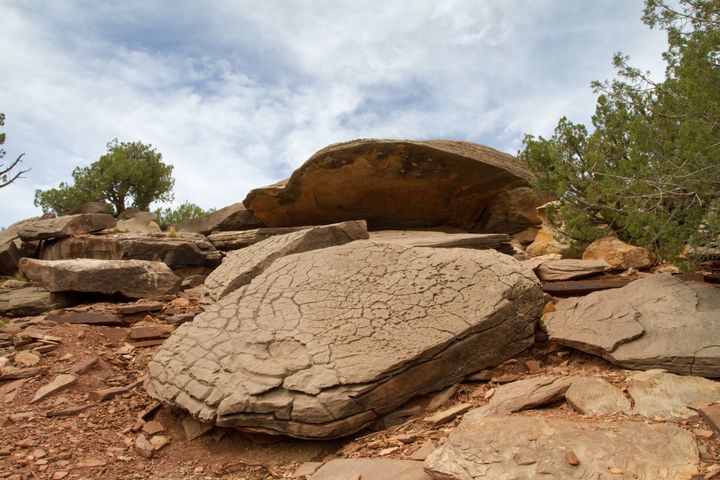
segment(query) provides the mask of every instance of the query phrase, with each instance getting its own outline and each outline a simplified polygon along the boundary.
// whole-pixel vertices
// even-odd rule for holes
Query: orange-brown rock
[[[475,231],[489,231],[501,233],[514,233],[538,222],[528,190],[532,174],[512,156],[482,145],[467,142],[444,140],[419,141],[397,140],[356,140],[329,146],[317,152],[286,181],[251,191],[243,203],[267,228],[325,224],[364,218],[371,229],[453,226]]]
[[[648,268],[655,264],[656,258],[651,252],[644,248],[627,244],[614,237],[606,237],[592,243],[587,247],[582,256],[583,260],[602,260],[608,263],[612,269]]]

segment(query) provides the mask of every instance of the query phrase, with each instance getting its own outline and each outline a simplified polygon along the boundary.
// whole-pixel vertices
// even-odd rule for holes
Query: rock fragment
[[[407,460],[397,460],[362,458],[354,458],[352,459],[335,459],[326,463],[310,476],[308,480],[338,480],[345,479],[350,480],[354,478],[364,480],[432,480],[424,471],[422,462]]]
[[[614,237],[606,237],[592,243],[587,247],[582,256],[583,260],[597,260],[607,262],[612,269],[625,270],[632,268],[641,269],[650,267],[655,264],[656,259],[652,253],[646,249],[639,247],[627,244]]]
[[[489,403],[469,412],[466,417],[477,418],[510,413],[547,404],[563,399],[565,393],[572,384],[576,377],[558,377],[540,376],[517,381],[498,386]]]
[[[541,264],[536,268],[536,272],[541,280],[546,281],[557,281],[570,280],[599,274],[610,268],[608,264],[601,260],[588,260],[563,259],[559,260],[548,261]]]
[[[38,389],[36,393],[30,402],[31,403],[35,403],[59,391],[76,382],[77,378],[75,375],[65,374],[60,374],[51,382]]]
[[[681,419],[698,414],[687,406],[698,403],[709,403],[720,400],[720,382],[709,380],[701,377],[676,375],[659,370],[650,370],[634,374],[628,378],[628,385],[627,389],[634,402],[633,411],[648,418]]]
[[[565,399],[571,407],[580,413],[586,415],[598,415],[623,412],[629,412],[631,407],[629,401],[620,389],[599,378],[587,377],[576,377],[565,394]]]

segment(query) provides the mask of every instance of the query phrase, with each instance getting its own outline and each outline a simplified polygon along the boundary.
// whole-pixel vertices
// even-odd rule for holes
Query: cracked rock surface
[[[435,450],[425,461],[425,470],[433,479],[452,480],[508,480],[541,478],[586,480],[605,479],[688,480],[698,473],[698,450],[692,434],[674,425],[668,424],[648,425],[644,423],[627,421],[586,423],[537,417],[505,416],[484,418],[474,417],[468,421],[467,418],[452,432],[443,446]],[[565,459],[568,449],[579,459],[579,465],[572,465]]]
[[[720,311],[720,289],[708,284],[682,281],[668,274],[647,276],[621,288],[593,293],[584,297],[564,299],[556,304],[556,311],[542,317],[550,339],[592,354],[599,355],[616,364],[627,368],[642,369],[658,368],[681,374],[690,374],[708,377],[720,377],[720,323],[717,316]]]
[[[344,222],[330,225],[311,227],[295,232],[273,236],[246,248],[228,253],[222,264],[207,277],[204,283],[204,302],[208,303],[219,300],[239,288],[249,283],[255,277],[261,273],[277,259],[287,255],[325,248],[344,244],[355,240],[368,238],[367,226],[363,220]]]
[[[186,409],[204,421],[247,430],[309,438],[334,438],[354,433],[415,396],[455,384],[468,374],[500,363],[533,343],[533,327],[543,305],[542,289],[533,274],[514,259],[490,250],[415,248],[363,240],[331,248],[295,254],[278,259],[254,279],[176,330],[158,351],[149,366],[145,389],[157,399]]]

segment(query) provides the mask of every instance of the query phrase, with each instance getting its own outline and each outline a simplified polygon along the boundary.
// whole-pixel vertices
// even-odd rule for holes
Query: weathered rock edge
[[[326,249],[291,255],[278,260],[245,287],[241,288],[175,331],[151,360],[145,386],[150,395],[169,404],[185,408],[205,421],[239,429],[313,439],[342,437],[356,432],[413,397],[459,382],[466,374],[495,365],[532,345],[534,325],[544,301],[535,275],[512,258],[493,251],[421,248],[376,243],[366,240]]]
[[[717,320],[720,309],[720,289],[704,283],[682,281],[668,274],[661,274],[639,279],[622,288],[593,293],[584,297],[564,299],[556,304],[556,311],[543,316],[543,322],[551,340],[604,358],[622,367],[643,370],[659,368],[675,373],[720,378],[720,324]]]

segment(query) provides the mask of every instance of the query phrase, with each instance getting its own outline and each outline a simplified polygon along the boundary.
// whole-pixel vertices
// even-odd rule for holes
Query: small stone
[[[168,437],[160,435],[155,435],[149,440],[155,450],[157,451],[159,450],[170,443],[170,439]]]
[[[567,463],[571,465],[576,466],[580,464],[580,461],[576,454],[571,450],[566,450],[565,453],[565,459]]]
[[[100,458],[91,458],[84,460],[77,463],[77,468],[94,468],[101,467],[107,465],[107,460]]]
[[[518,374],[508,373],[510,374],[506,374],[499,376],[491,378],[491,382],[498,383],[500,384],[513,382],[519,380],[522,376]]]
[[[99,359],[96,355],[86,360],[79,362],[71,366],[71,371],[76,374],[81,374],[85,373],[95,366],[98,362]]]
[[[164,431],[165,429],[161,423],[157,421],[152,421],[145,423],[142,427],[142,431],[150,436],[155,435],[159,433]]]
[[[323,464],[322,462],[305,462],[293,473],[293,478],[303,478],[308,477],[316,472]]]
[[[708,406],[699,410],[702,417],[709,426],[720,436],[720,403]]]
[[[148,440],[144,434],[139,434],[135,441],[135,449],[138,453],[146,458],[152,458],[154,451],[154,446]]]
[[[424,418],[425,422],[435,426],[438,425],[449,422],[459,415],[464,413],[469,410],[473,405],[469,403],[461,403],[450,408],[443,410],[432,415]]]
[[[485,392],[484,397],[485,400],[489,400],[495,393],[496,389],[494,388],[492,388]]]
[[[110,388],[98,390],[89,393],[89,399],[100,402],[109,400],[120,394],[126,393],[129,391],[128,387],[110,387]]]
[[[385,456],[395,452],[399,450],[399,447],[395,446],[396,447],[392,447],[386,448],[382,450],[377,454],[380,456]]]
[[[53,473],[52,478],[54,480],[61,480],[65,478],[70,473],[67,471],[57,471]]]
[[[429,441],[424,443],[416,450],[411,454],[410,458],[411,460],[424,461],[431,452],[435,449],[435,445]]]
[[[208,432],[213,428],[212,424],[205,423],[198,420],[190,416],[186,416],[182,422],[186,437],[188,441],[192,441]]]
[[[529,371],[533,373],[538,372],[541,368],[541,362],[540,362],[536,360],[529,360],[525,362],[525,365],[528,370]]]
[[[29,437],[24,439],[17,442],[16,441],[16,446],[20,447],[27,448],[35,446],[36,442],[35,440]]]
[[[625,471],[621,468],[617,467],[608,467],[610,473],[615,474],[623,474],[624,472]]]
[[[703,429],[694,429],[693,432],[697,437],[708,439],[712,437],[714,434],[711,430]]]
[[[32,367],[36,365],[40,362],[41,357],[37,354],[27,350],[23,350],[18,352],[15,356],[14,360],[16,364],[22,367]]]
[[[75,375],[64,374],[60,374],[50,383],[38,389],[30,403],[35,403],[60,390],[76,382],[77,378]]]

